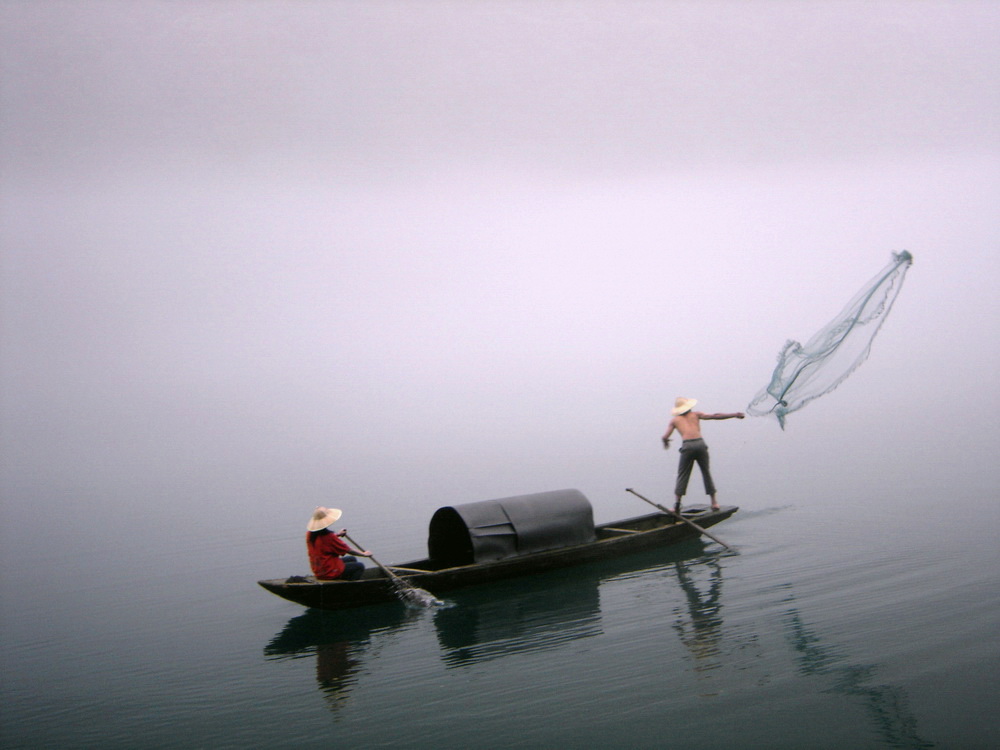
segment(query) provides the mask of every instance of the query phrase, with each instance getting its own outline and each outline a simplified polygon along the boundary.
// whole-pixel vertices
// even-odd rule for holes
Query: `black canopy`
[[[579,491],[570,489],[444,507],[437,510],[430,521],[428,546],[430,558],[448,567],[497,560],[594,541],[595,537],[592,508],[586,497]]]

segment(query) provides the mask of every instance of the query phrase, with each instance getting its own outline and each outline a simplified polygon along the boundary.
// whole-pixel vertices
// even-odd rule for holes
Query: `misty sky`
[[[3,489],[16,502],[68,493],[99,503],[111,475],[122,495],[155,486],[164,500],[180,490],[280,504],[275,514],[302,513],[328,497],[414,499],[422,519],[429,505],[579,485],[589,496],[621,491],[625,482],[666,492],[673,469],[657,446],[675,395],[698,396],[707,411],[742,410],[768,377],[786,338],[807,339],[900,249],[916,261],[870,359],[841,389],[790,418],[786,434],[765,420],[713,427],[712,448],[730,461],[726,486],[769,498],[778,466],[801,482],[821,446],[834,445],[874,471],[871,446],[906,446],[887,459],[890,477],[929,476],[937,460],[995,494],[996,414],[1000,67],[1000,5],[993,2],[224,2],[0,2],[0,203]],[[961,417],[935,418],[942,407],[960,407]]]

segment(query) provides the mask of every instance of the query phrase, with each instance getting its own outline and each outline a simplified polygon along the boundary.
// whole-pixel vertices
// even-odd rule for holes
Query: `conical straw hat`
[[[316,508],[307,526],[307,530],[311,532],[321,530],[336,522],[342,515],[342,511],[338,509],[327,508],[321,506]]]
[[[697,404],[697,400],[683,397],[678,397],[675,402],[675,406],[672,410],[672,415],[679,415],[690,411]]]

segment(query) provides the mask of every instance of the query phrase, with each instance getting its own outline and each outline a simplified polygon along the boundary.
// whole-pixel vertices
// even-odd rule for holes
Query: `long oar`
[[[686,523],[695,529],[700,533],[718,543],[727,549],[732,550],[732,547],[710,533],[705,529],[691,521],[682,515],[648,499],[630,488],[627,488],[626,491],[638,497],[661,511]]]
[[[431,606],[443,604],[440,600],[426,590],[414,586],[393,572],[372,556],[368,557],[388,576],[398,594],[407,601],[423,606]],[[346,533],[343,535],[359,550],[365,549]]]

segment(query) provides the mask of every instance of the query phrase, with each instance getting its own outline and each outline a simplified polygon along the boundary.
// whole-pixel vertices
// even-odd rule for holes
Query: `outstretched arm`
[[[739,419],[744,419],[745,415],[742,411],[735,413],[725,413],[703,414],[699,417],[702,419],[709,420],[722,420],[734,418]]]

